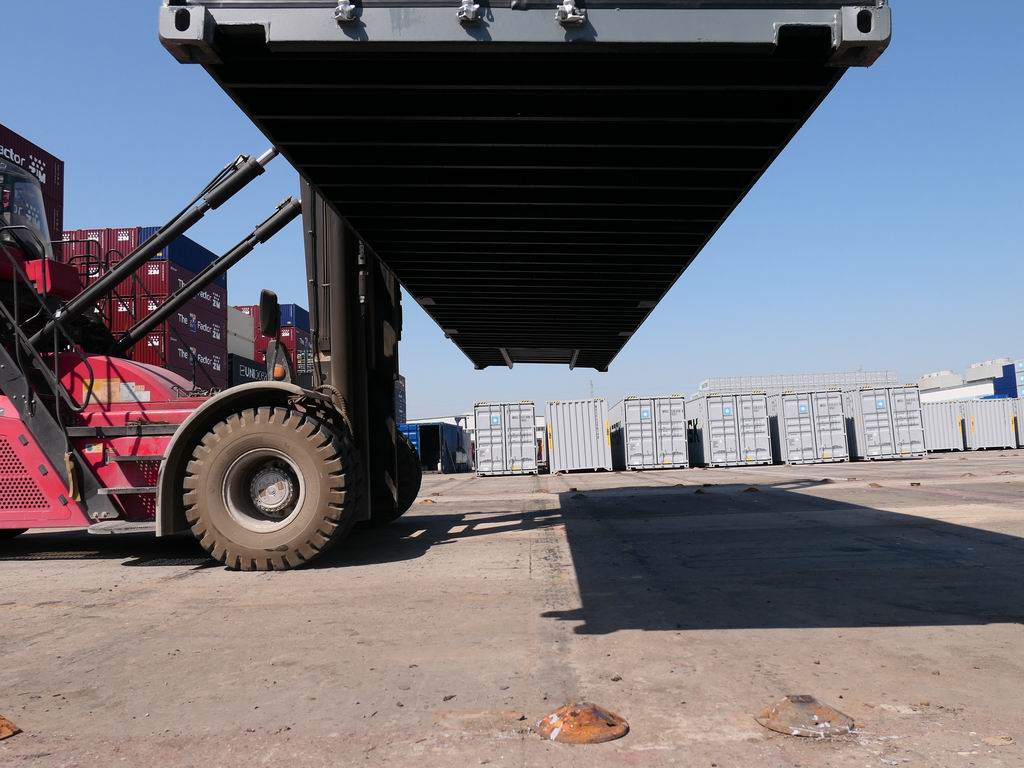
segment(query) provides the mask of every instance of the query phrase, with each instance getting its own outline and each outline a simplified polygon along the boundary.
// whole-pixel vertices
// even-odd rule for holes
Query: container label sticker
[[[886,402],[884,398],[877,398],[876,401],[876,409],[883,410],[886,406]]]
[[[498,415],[493,415],[490,417],[490,421],[491,425],[500,425],[500,416]]]
[[[648,409],[642,409],[640,412],[640,418],[643,420],[650,420],[651,416],[651,411]]]
[[[733,410],[732,406],[724,406],[723,409],[723,415],[728,416],[732,416],[733,414]]]
[[[808,407],[806,404],[802,403],[798,405],[798,409],[800,414],[806,414],[808,411]]]

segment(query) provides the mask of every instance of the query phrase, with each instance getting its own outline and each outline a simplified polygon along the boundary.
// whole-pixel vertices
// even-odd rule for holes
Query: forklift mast
[[[356,441],[364,460],[364,468],[370,490],[361,507],[360,520],[385,519],[399,516],[397,446],[399,441],[393,392],[399,371],[398,348],[402,327],[401,288],[392,272],[313,187],[302,181],[302,199],[311,330],[314,348],[314,383],[335,392],[342,409],[348,414]]]

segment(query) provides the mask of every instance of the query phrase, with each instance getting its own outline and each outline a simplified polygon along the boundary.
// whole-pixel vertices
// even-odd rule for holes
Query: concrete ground
[[[25,731],[0,743],[0,766],[470,766],[941,766],[1021,766],[1024,755],[1024,452],[1003,451],[884,463],[499,478],[429,476],[413,512],[389,530],[359,533],[314,569],[249,575],[209,566],[191,541],[36,533],[0,545],[0,711]],[[857,734],[837,740],[812,741],[766,731],[752,716],[786,693],[810,693],[855,718]],[[537,720],[560,704],[582,698],[626,716],[633,730],[616,743],[577,747],[545,742],[532,731]]]

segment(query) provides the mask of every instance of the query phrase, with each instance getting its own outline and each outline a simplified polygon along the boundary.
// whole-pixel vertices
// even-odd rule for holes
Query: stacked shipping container
[[[946,401],[944,402],[922,403],[922,413],[926,450],[930,452],[951,451],[964,451],[965,443],[963,428],[963,418],[959,401]]]
[[[614,468],[635,470],[665,468],[680,468],[688,466],[687,425],[685,409],[685,399],[681,396],[664,397],[631,397],[625,399],[613,407],[609,416],[611,435],[611,448]]]
[[[764,393],[741,393],[737,394],[715,394],[701,395],[687,402],[686,407],[691,462],[711,467],[720,466],[740,466],[772,463],[772,457],[767,398]]]
[[[474,417],[476,444],[477,475],[505,475],[538,474],[537,447],[535,440],[535,403],[528,401],[516,403],[477,403],[474,408]]]
[[[853,458],[865,460],[923,457],[925,453],[924,428],[918,385],[909,385],[900,387],[876,388],[866,388],[844,392],[844,406],[847,418],[850,453]]]
[[[846,422],[841,391],[819,391],[817,392],[788,393],[771,396],[768,401],[773,454],[775,461],[791,464],[807,464],[845,461],[849,459]]]
[[[1001,398],[997,399],[964,401],[960,405],[963,416],[963,425],[967,448],[971,450],[1015,448],[1017,440],[1014,423],[1016,399]]]
[[[38,178],[41,186],[45,211],[52,241],[60,241],[63,229],[64,187],[64,162],[52,155],[0,123],[0,161],[14,164]]]
[[[470,471],[470,443],[467,433],[459,426],[442,422],[435,423],[399,424],[399,430],[408,439],[420,458],[422,470],[426,472],[457,473]]]
[[[229,354],[252,360],[255,360],[255,328],[251,317],[235,307],[227,307],[227,349]]]
[[[292,368],[300,379],[311,377],[313,370],[313,352],[312,339],[309,327],[309,316],[306,310],[296,304],[281,304],[281,321],[280,342],[287,351]],[[262,335],[260,328],[259,305],[241,305],[233,308],[251,319],[254,344],[254,359],[264,366],[270,339]]]
[[[561,401],[549,401],[546,407],[547,443],[549,472],[556,473],[583,470],[612,469],[611,443],[607,404],[603,397],[583,400]]]
[[[133,359],[173,371],[193,381],[201,388],[222,388],[228,385],[227,347],[227,296],[226,277],[222,276],[201,291],[169,319],[157,327],[129,352]],[[114,288],[110,297],[100,308],[115,337],[151,314],[173,293],[188,282],[217,256],[185,236],[180,237]],[[85,284],[91,284],[158,231],[156,227],[128,227],[72,230],[63,234],[64,245],[57,256],[67,263],[76,264]]]

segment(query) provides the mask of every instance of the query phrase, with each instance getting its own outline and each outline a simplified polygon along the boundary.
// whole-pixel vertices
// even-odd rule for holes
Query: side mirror
[[[259,306],[260,308],[260,327],[262,335],[265,337],[276,339],[279,333],[281,321],[280,316],[280,306],[276,293],[267,289],[261,290]]]

